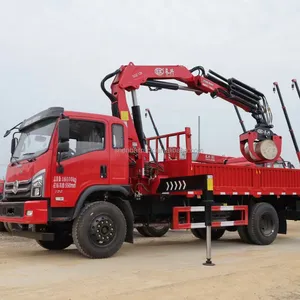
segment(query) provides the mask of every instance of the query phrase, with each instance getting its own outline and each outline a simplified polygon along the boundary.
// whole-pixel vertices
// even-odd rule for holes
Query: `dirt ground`
[[[212,252],[214,267],[208,267],[201,265],[205,260],[205,242],[197,239],[189,232],[169,232],[164,238],[142,238],[138,236],[134,245],[125,244],[117,255],[105,260],[92,260],[81,257],[73,246],[61,252],[50,252],[39,247],[34,241],[10,236],[6,233],[0,233],[0,300],[28,299],[79,300],[120,299],[124,300],[171,299],[181,300],[188,299],[237,299],[250,300],[261,299],[265,300],[272,299],[300,299],[300,222],[291,222],[288,226],[288,235],[279,235],[276,241],[270,246],[256,246],[241,244],[236,233],[227,232],[220,241],[213,242],[213,248]]]

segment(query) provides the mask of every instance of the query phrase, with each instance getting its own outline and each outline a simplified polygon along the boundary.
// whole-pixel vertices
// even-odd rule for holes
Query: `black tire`
[[[55,236],[55,237],[54,241],[42,241],[36,240],[37,243],[43,248],[49,250],[63,250],[67,248],[74,243],[73,242],[72,236],[66,235],[62,235],[64,236]]]
[[[4,222],[3,224],[6,231],[10,233],[10,230],[8,226],[8,223]]]
[[[142,236],[147,237],[161,237],[163,236],[169,231],[170,227],[169,225],[155,226],[148,226],[144,225],[144,226],[135,228],[137,229],[137,230]]]
[[[225,233],[225,229],[221,228],[212,228],[211,231],[211,239],[213,240],[217,240],[221,238],[224,234]],[[198,228],[196,229],[191,229],[192,234],[196,237],[203,240],[206,240],[206,228]]]
[[[7,232],[12,233],[13,231],[17,231],[22,230],[22,224],[16,223],[10,223],[4,222],[6,223],[3,223],[5,228]]]
[[[248,232],[248,226],[239,226],[237,230],[241,240],[242,240],[242,242],[249,244],[253,244],[254,242],[252,241]]]
[[[230,232],[234,232],[237,231],[237,227],[235,226],[228,226],[230,227],[226,227],[226,230]]]
[[[277,213],[274,207],[268,203],[261,202],[254,205],[252,208],[249,219],[248,230],[249,236],[254,244],[261,245],[268,245],[272,243],[276,238],[278,233],[279,227],[279,218]]]
[[[89,258],[107,258],[113,256],[121,247],[125,240],[127,229],[126,220],[121,210],[115,205],[108,202],[98,201],[87,205],[82,209],[78,217],[74,220],[72,232],[74,243],[81,254]],[[105,244],[100,244],[101,240]]]
[[[0,222],[0,232],[6,232],[7,231],[5,227],[3,222]]]
[[[148,226],[146,227],[147,231],[151,236],[152,237],[161,237],[163,236],[169,231],[170,227],[169,225],[164,225],[162,226]]]
[[[151,237],[151,236],[146,227],[147,226],[141,226],[143,227],[138,227],[136,228],[137,230],[142,236],[147,237]]]

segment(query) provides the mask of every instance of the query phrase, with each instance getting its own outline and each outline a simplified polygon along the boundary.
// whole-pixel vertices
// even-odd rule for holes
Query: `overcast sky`
[[[271,105],[274,117],[275,132],[283,136],[283,157],[298,166],[295,153],[277,95],[272,92],[274,80],[279,82],[296,135],[300,139],[300,101],[291,89],[291,78],[300,78],[300,45],[299,38],[300,18],[300,2],[295,0],[284,1],[238,0],[215,1],[189,0],[165,0],[73,1],[62,0],[42,1],[0,0],[0,88],[1,110],[0,127],[2,136],[7,129],[26,118],[51,106],[62,106],[69,110],[111,114],[110,103],[99,87],[102,78],[122,65],[131,62],[138,64],[181,64],[190,68],[201,64],[206,70],[211,69],[227,78],[234,77],[263,92]],[[200,97],[191,93],[166,91],[154,93],[143,88],[137,92],[142,110],[150,108],[161,133],[180,131],[186,126],[191,127],[193,135],[193,147],[197,148],[197,116],[201,115],[201,148],[208,153],[241,156],[239,149],[239,135],[241,131],[233,106],[219,98],[213,99],[205,95]],[[4,175],[10,152],[10,137],[4,139],[0,136],[0,176]],[[145,119],[144,125],[146,136],[154,135],[149,119]],[[241,112],[249,130],[255,124],[247,113]]]

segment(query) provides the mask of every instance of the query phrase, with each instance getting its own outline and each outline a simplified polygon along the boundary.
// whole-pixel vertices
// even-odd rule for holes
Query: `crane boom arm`
[[[205,94],[210,94],[212,98],[218,97],[250,113],[257,123],[256,129],[260,129],[260,134],[268,135],[268,140],[273,134],[270,130],[272,127],[272,117],[265,97],[262,93],[234,78],[226,79],[210,69],[206,75],[204,68],[200,66],[195,67],[190,70],[184,66],[178,65],[143,65],[139,66],[129,63],[128,65],[124,65],[114,72],[106,76],[101,83],[101,88],[111,101],[112,105],[112,115],[126,121],[129,131],[129,139],[135,142],[139,143],[140,148],[144,150],[145,146],[143,142],[143,130],[141,122],[141,118],[140,109],[138,105],[135,91],[142,86],[146,86],[155,91],[163,89],[192,91],[198,95]],[[131,92],[133,104],[132,109],[132,118],[129,109],[126,97],[126,92]],[[111,93],[104,88],[105,80],[114,77],[111,87]],[[181,85],[177,83],[170,82],[167,80],[175,80],[186,85]],[[200,73],[194,75],[195,70]]]
[[[200,96],[202,93],[209,94],[213,97],[219,97],[245,110],[245,111],[259,114],[264,113],[260,101],[265,99],[264,95],[256,90],[233,78],[227,79],[210,70],[206,75],[203,67],[196,67],[190,70],[183,66],[178,65],[162,66],[136,66],[131,63],[129,65],[123,66],[119,69],[115,78],[112,86],[117,85],[121,88],[129,91],[138,89],[142,85],[159,89],[181,90],[188,90],[193,91]],[[187,86],[181,86],[175,83],[165,82],[165,80],[170,80],[170,79],[179,81],[186,84]],[[193,71],[202,71],[202,75],[193,75]]]

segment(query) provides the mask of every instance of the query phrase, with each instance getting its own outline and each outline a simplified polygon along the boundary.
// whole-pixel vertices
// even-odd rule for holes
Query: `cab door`
[[[61,164],[63,167],[63,174],[57,173],[57,163],[53,163],[52,176],[51,204],[55,207],[73,207],[80,195],[87,187],[95,185],[104,185],[109,184],[109,171],[110,156],[109,158],[110,145],[108,135],[109,130],[108,123],[104,120],[94,120],[70,119],[70,151],[62,156]]]
[[[110,128],[110,134],[111,140],[110,145],[110,183],[114,185],[124,185],[128,184],[129,180],[129,158],[128,147],[127,128],[124,123],[120,123],[114,122],[116,123],[111,123]]]

